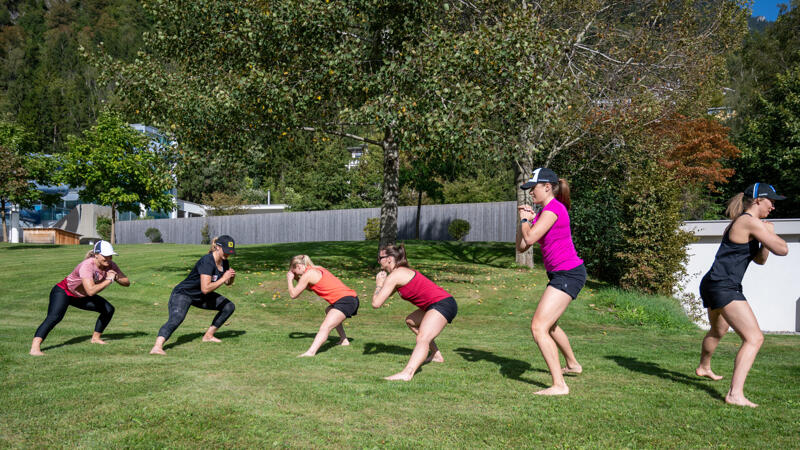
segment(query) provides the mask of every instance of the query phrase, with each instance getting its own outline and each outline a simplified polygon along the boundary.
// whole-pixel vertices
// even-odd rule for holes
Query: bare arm
[[[397,271],[387,276],[386,272],[382,271],[376,275],[376,288],[372,300],[372,307],[377,309],[381,307],[384,303],[394,292],[397,286]]]
[[[522,241],[524,245],[524,251],[536,242],[538,242],[550,229],[557,220],[557,215],[550,211],[543,211],[534,225],[532,226],[528,223],[522,223],[519,228]],[[530,212],[531,220],[533,219],[533,214]],[[527,218],[524,215],[523,218]]]
[[[321,272],[311,269],[305,272],[298,280],[296,285],[292,284],[296,275],[291,271],[287,272],[287,285],[290,296],[293,299],[297,298],[309,285],[313,285],[321,279]]]
[[[227,269],[223,274],[217,281],[211,282],[211,275],[202,274],[200,275],[201,287],[201,293],[206,294],[212,292],[221,286],[227,283],[229,279],[236,275],[234,269]]]
[[[113,283],[114,279],[113,276],[109,277],[107,276],[106,278],[98,283],[94,282],[93,278],[81,278],[83,288],[87,295],[88,296],[94,296]]]
[[[784,256],[788,254],[788,244],[774,232],[774,224],[770,222],[762,221],[755,219],[750,219],[747,223],[750,230],[750,234],[758,240],[761,244],[761,249],[754,259],[757,264],[764,264],[770,252],[780,256]]]

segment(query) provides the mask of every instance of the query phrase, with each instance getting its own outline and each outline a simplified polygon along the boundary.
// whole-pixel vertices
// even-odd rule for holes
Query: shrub
[[[364,228],[365,240],[378,240],[380,237],[380,218],[368,218],[366,226]]]
[[[110,240],[111,230],[111,218],[106,216],[98,216],[96,224],[96,230],[98,234],[102,239],[107,241]]]
[[[163,242],[162,237],[160,231],[156,228],[150,227],[152,228],[148,228],[145,232],[145,236],[153,243],[158,243]]]
[[[466,237],[470,230],[470,224],[468,221],[461,219],[454,219],[448,226],[448,231],[451,236],[456,240],[461,241]]]
[[[208,245],[210,245],[211,241],[209,226],[208,222],[205,222],[202,228],[201,229],[201,244]]]

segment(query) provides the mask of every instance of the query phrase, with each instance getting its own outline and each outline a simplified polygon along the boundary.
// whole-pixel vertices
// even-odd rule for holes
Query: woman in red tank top
[[[348,287],[326,269],[314,265],[307,255],[297,255],[290,261],[290,269],[287,273],[288,290],[292,299],[296,298],[307,288],[331,304],[326,309],[326,317],[308,350],[298,357],[307,357],[314,356],[322,345],[328,338],[331,331],[335,328],[340,336],[338,345],[346,346],[350,345],[342,324],[344,320],[357,314],[359,302],[356,292]],[[298,278],[297,285],[293,283],[294,278]]]
[[[382,269],[376,276],[376,287],[372,302],[373,308],[379,308],[396,290],[403,298],[419,308],[406,317],[406,325],[417,335],[416,344],[409,361],[403,371],[384,379],[410,381],[420,366],[426,362],[443,362],[443,356],[434,341],[448,323],[452,322],[457,313],[457,304],[451,295],[420,273],[409,268],[404,247],[400,246],[388,246],[380,250],[378,259]]]

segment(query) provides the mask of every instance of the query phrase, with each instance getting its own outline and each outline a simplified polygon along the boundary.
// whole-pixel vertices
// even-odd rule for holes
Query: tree
[[[17,124],[7,121],[0,121],[0,159],[4,162],[4,166],[0,172],[0,215],[2,215],[2,240],[7,236],[7,231],[5,211],[6,203],[16,204],[22,207],[27,207],[38,201],[47,204],[52,204],[57,200],[57,196],[45,194],[36,188],[36,183],[49,184],[56,178],[55,161],[37,152],[37,143],[34,135]]]
[[[170,167],[170,149],[151,145],[148,137],[134,129],[124,122],[119,114],[104,111],[92,128],[83,132],[82,137],[69,136],[67,143],[68,151],[64,159],[63,177],[66,182],[74,187],[83,186],[79,197],[84,201],[111,206],[111,243],[115,242],[116,210],[138,212],[141,203],[154,210],[172,210],[174,206],[169,191],[174,185]]]

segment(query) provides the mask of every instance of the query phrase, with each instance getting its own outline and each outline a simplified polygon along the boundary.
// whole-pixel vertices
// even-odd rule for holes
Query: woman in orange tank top
[[[340,336],[337,345],[350,346],[342,324],[344,320],[357,314],[359,302],[356,292],[348,287],[326,269],[319,266],[315,266],[307,255],[299,255],[292,258],[287,276],[288,291],[292,299],[296,298],[307,288],[331,304],[326,309],[326,316],[308,350],[298,357],[305,357],[314,356],[322,345],[328,338],[331,331],[335,328]],[[292,283],[297,277],[297,284]]]

